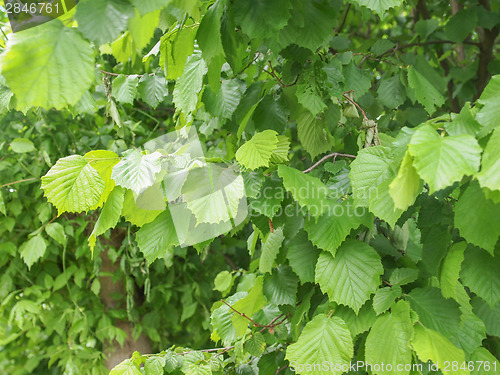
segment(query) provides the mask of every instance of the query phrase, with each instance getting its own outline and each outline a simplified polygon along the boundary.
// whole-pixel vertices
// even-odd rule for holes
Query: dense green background
[[[10,33],[7,15],[2,12],[0,108],[0,366],[6,374],[100,374],[124,359],[112,374],[261,374],[292,373],[295,364],[358,361],[400,364],[439,363],[440,374],[491,374],[500,372],[500,286],[500,65],[499,52],[500,4],[498,0],[431,1],[415,0],[81,0],[77,8],[61,18],[19,33]],[[125,177],[114,164],[144,155],[124,152],[168,132],[190,125],[196,125],[208,159],[242,169],[251,216],[236,230],[195,247],[178,248],[168,212],[142,212],[136,208],[131,191],[157,182]],[[349,208],[364,208],[365,215],[353,215]],[[415,374],[419,371],[404,371],[371,373]],[[264,190],[288,193],[262,196]],[[457,361],[458,367],[446,367],[444,361]],[[309,374],[341,372],[298,371]]]

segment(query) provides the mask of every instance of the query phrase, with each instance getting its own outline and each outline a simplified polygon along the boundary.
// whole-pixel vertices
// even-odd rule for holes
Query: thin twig
[[[257,53],[253,60],[248,63],[248,65],[243,68],[245,69],[243,69],[238,73],[236,74],[239,75],[241,74],[250,67],[257,59],[260,55],[260,52],[257,52]]]
[[[285,365],[283,366],[277,370],[276,369],[275,375],[280,373],[282,371],[286,369],[287,367],[288,369],[288,365]]]
[[[302,172],[304,173],[308,173],[317,167],[322,163],[330,158],[343,157],[345,157],[355,159],[356,157],[355,155],[340,153],[335,153],[337,152],[326,155],[313,165],[307,169]]]
[[[18,183],[31,181],[38,180],[38,178],[27,178],[29,179],[24,179],[8,183],[0,186],[0,188],[1,188],[16,184]]]
[[[272,220],[269,218],[268,217],[270,232],[273,233],[274,233],[274,226]]]
[[[347,16],[348,16],[349,11],[351,7],[351,3],[349,3],[345,11],[341,22],[339,26],[334,30],[336,34],[340,33],[340,32],[343,28],[345,24]]]
[[[437,44],[456,44],[456,42],[449,40],[429,40],[431,41],[419,42],[411,43],[403,45],[397,45],[383,53],[382,56],[389,54],[393,55],[396,51],[405,49],[418,46],[423,46]],[[464,41],[461,43],[465,44],[478,46],[481,45],[477,42],[469,41]]]
[[[279,84],[283,87],[290,87],[296,85],[300,76],[300,74],[298,75],[297,76],[295,80],[292,84],[286,84],[277,76],[273,67],[271,61],[268,61],[271,71],[264,69],[265,72],[269,74],[278,81]]]
[[[364,120],[368,120],[368,119],[364,110],[352,99],[347,95],[349,93],[354,91],[352,90],[349,91],[344,93],[343,96],[345,98],[358,108],[361,112]]]
[[[100,72],[107,75],[112,76],[119,77],[117,76],[123,75],[127,77],[130,77],[135,76],[140,78],[146,75],[154,76],[155,74],[156,73],[144,74],[122,74],[118,73],[110,72],[100,69],[99,70]]]

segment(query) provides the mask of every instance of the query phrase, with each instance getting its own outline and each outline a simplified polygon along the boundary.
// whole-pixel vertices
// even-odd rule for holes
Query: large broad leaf
[[[394,180],[389,184],[389,192],[394,201],[394,205],[396,209],[405,210],[414,203],[416,198],[421,191],[422,187],[420,178],[413,164],[413,159],[408,151],[404,157],[398,172]]]
[[[231,117],[238,105],[241,97],[240,84],[235,80],[224,80],[221,85],[220,89],[216,95],[210,89],[206,88],[203,95],[203,99],[206,108],[209,113],[216,117],[227,119]]]
[[[139,366],[134,363],[131,359],[127,359],[117,365],[112,369],[111,370],[109,375],[141,375],[142,373],[139,368]]]
[[[123,153],[123,157],[121,161],[113,167],[112,177],[116,184],[133,191],[137,194],[140,194],[156,182],[156,178],[161,171],[161,159],[162,155],[158,152],[145,155],[136,149],[132,149]]]
[[[456,337],[452,338],[452,342],[458,347],[463,349],[465,353],[469,355],[477,348],[481,346],[482,342],[486,337],[486,329],[483,321],[473,313],[471,309],[467,307],[468,308],[461,308],[462,312],[459,330]]]
[[[178,244],[178,240],[173,221],[169,210],[168,209],[159,215],[150,223],[146,224],[137,232],[136,239],[139,248],[143,253],[149,264],[151,264],[155,260],[164,256],[166,251]]]
[[[269,234],[266,240],[263,244],[262,249],[262,253],[259,262],[259,270],[264,273],[270,273],[272,269],[273,264],[278,253],[284,238],[283,232],[283,228],[277,228],[274,232]]]
[[[410,88],[413,89],[413,95],[419,103],[423,105],[429,114],[433,114],[437,108],[441,107],[444,103],[444,99],[442,95],[437,90],[432,83],[427,80],[427,78],[420,73],[411,66],[408,70],[408,83]]]
[[[450,247],[444,260],[442,265],[440,278],[442,295],[446,298],[453,298],[457,301],[457,295],[456,288],[460,273],[462,263],[464,259],[464,252],[467,246],[466,242],[459,242]]]
[[[234,15],[236,23],[241,27],[243,32],[248,35],[251,39],[263,38],[267,38],[277,32],[285,26],[290,16],[289,10],[291,7],[290,0],[279,0],[271,2],[264,0],[240,0],[233,3],[233,7]]]
[[[96,239],[99,236],[103,234],[109,229],[114,228],[118,222],[120,218],[123,207],[124,198],[125,192],[122,187],[116,186],[111,193],[108,198],[105,204],[91,234],[89,238],[89,245],[92,251],[94,250]]]
[[[353,355],[353,344],[350,332],[345,322],[340,318],[335,316],[330,318],[324,314],[318,314],[305,326],[297,342],[288,346],[286,353],[286,358],[290,363],[291,368],[297,368],[297,374],[321,375],[325,372],[313,365],[325,362],[332,363],[341,367],[347,366]],[[328,372],[335,375],[345,373],[338,369],[335,371]],[[304,369],[308,364],[310,367],[311,371]],[[299,370],[299,364],[302,365],[302,371]]]
[[[168,93],[167,83],[165,79],[162,75],[157,74],[153,75],[145,75],[140,79],[139,84],[138,91],[141,99],[146,103],[153,108],[157,108],[158,104],[162,102],[164,98]]]
[[[476,182],[473,182],[466,190],[460,198],[454,209],[455,213],[455,225],[460,231],[460,235],[465,238],[468,242],[481,247],[493,254],[496,243],[500,235],[500,204],[496,204],[486,198],[483,191]]]
[[[283,165],[278,165],[278,174],[283,180],[283,184],[287,190],[291,193],[293,197],[302,207],[306,207],[312,215],[316,216],[320,215],[325,210],[326,206],[324,205],[327,195],[327,188],[318,178],[308,175],[294,168]]]
[[[410,308],[407,302],[400,301],[391,308],[391,312],[378,317],[366,339],[365,354],[367,362],[373,364],[384,363],[387,370],[389,363],[392,367],[393,371],[377,370],[376,367],[372,374],[385,374],[408,375],[410,372],[409,368],[404,369],[404,365],[411,364],[412,360],[412,351],[410,345],[410,341],[413,335],[413,328],[410,316]],[[403,365],[401,370],[397,370],[399,364]]]
[[[96,206],[91,208],[94,209],[101,206],[107,199],[109,195],[115,186],[115,182],[111,177],[113,167],[120,161],[120,157],[115,153],[111,151],[103,150],[95,150],[87,153],[83,156],[89,163],[99,174],[99,175],[104,182],[105,188],[100,200]]]
[[[403,104],[406,98],[406,92],[404,87],[401,82],[399,75],[397,75],[389,78],[381,79],[377,92],[379,100],[388,108],[393,109]]]
[[[382,16],[388,9],[399,6],[403,3],[403,0],[351,0],[349,1],[357,3],[360,5],[365,6],[378,14]]]
[[[295,273],[299,276],[301,283],[314,282],[314,277],[315,267],[320,251],[307,239],[307,235],[302,229],[296,236],[291,239],[288,245],[287,257],[290,265]]]
[[[319,154],[329,151],[331,147],[326,128],[325,122],[321,119],[319,119],[308,111],[304,111],[297,120],[297,125],[298,137],[305,150],[310,154],[313,160]]]
[[[194,41],[197,29],[192,25],[186,26],[181,29],[177,28],[172,29],[161,38],[160,51],[160,64],[163,68],[167,79],[177,79],[182,75],[187,59],[194,51]]]
[[[493,309],[484,300],[479,297],[475,297],[471,299],[471,304],[473,308],[473,313],[477,316],[484,322],[486,329],[486,333],[489,335],[500,337],[500,303],[497,303]]]
[[[128,19],[134,15],[133,9],[128,0],[82,0],[78,5],[75,17],[78,23],[78,29],[81,30],[85,37],[99,45],[110,42],[117,38],[127,25]]]
[[[224,9],[224,1],[218,0],[208,9],[201,21],[196,37],[199,46],[202,51],[203,57],[208,64],[210,64],[211,60],[216,56],[224,54],[221,37],[221,16]]]
[[[442,137],[429,125],[425,125],[416,131],[411,140],[409,147],[409,152],[414,158],[413,164],[421,178],[429,185],[429,193],[431,194],[435,192],[451,185],[456,181],[460,181],[463,176],[474,174],[479,168],[481,151],[482,151],[475,138],[469,135],[465,135]]]
[[[362,224],[369,227],[373,224],[373,216],[367,212],[366,208],[362,207],[356,208],[353,204],[352,199],[348,199],[339,203],[332,201],[326,202],[327,208],[323,214],[319,218],[308,217],[305,222],[304,227],[311,242],[319,248],[328,251],[334,256],[337,249],[353,229],[357,229]]]
[[[418,288],[414,289],[409,293],[408,297],[413,310],[418,314],[420,322],[425,326],[439,332],[445,336],[450,337],[456,334],[460,323],[460,314],[459,305],[453,300],[445,299],[438,288],[428,287],[423,288]]]
[[[297,302],[296,297],[299,279],[293,272],[289,266],[280,265],[275,269],[274,269],[271,275],[265,275],[263,290],[264,294],[270,303],[276,305],[293,305]]]
[[[84,157],[77,155],[73,155],[61,159],[50,169],[46,175],[42,177],[42,184],[41,186],[48,201],[55,205],[58,210],[59,215],[64,212],[78,212],[87,211],[97,206],[104,191],[105,185],[99,174],[89,163]]]
[[[263,166],[268,167],[272,154],[278,143],[277,133],[273,130],[266,130],[256,134],[248,141],[240,147],[236,153],[236,160],[245,167],[252,170]]]
[[[476,349],[471,355],[470,360],[478,364],[471,373],[471,375],[489,375],[496,372],[500,369],[500,363],[495,356],[494,356],[486,349],[481,347]],[[480,363],[483,364],[481,367],[479,365]]]
[[[136,75],[129,76],[121,75],[113,80],[112,91],[113,95],[117,101],[121,103],[132,104],[136,96],[137,92],[137,88],[139,80],[139,77]]]
[[[495,75],[490,80],[488,84],[483,91],[480,97],[477,101],[477,103],[484,105],[477,114],[476,119],[484,128],[479,131],[478,135],[481,137],[490,133],[498,124],[498,119],[500,116],[500,106],[498,106],[498,102],[500,99],[500,75]]]
[[[498,252],[494,258],[481,249],[470,247],[465,253],[465,258],[461,273],[462,282],[473,292],[483,299],[493,308],[496,304],[500,302],[500,274],[498,271],[500,268],[500,257]]]
[[[211,337],[213,341],[217,341],[221,340],[224,345],[229,345],[236,340],[238,336],[232,321],[233,311],[229,306],[220,302],[220,306],[213,311],[210,317],[212,326],[214,330]],[[224,300],[231,306],[241,299],[247,296],[248,292],[238,292]]]
[[[482,156],[481,171],[475,175],[481,186],[494,190],[500,190],[500,153],[497,151],[500,150],[500,128],[497,128],[493,133],[490,138]]]
[[[330,300],[350,307],[357,313],[361,307],[376,290],[380,282],[380,277],[383,273],[383,269],[380,257],[372,247],[363,242],[349,239],[344,242],[337,250],[334,258],[331,253],[323,252],[320,256],[317,262],[315,280],[320,286],[321,290],[329,296]]]
[[[381,288],[377,290],[373,298],[373,308],[377,315],[378,315],[388,310],[394,302],[396,298],[400,297],[402,293],[401,287],[397,285],[394,286]]]
[[[417,324],[414,328],[414,336],[412,339],[412,345],[418,356],[422,362],[432,361],[446,375],[469,375],[470,371],[459,365],[452,370],[451,366],[445,366],[446,362],[451,363],[454,361],[459,364],[465,363],[465,355],[463,351],[452,344],[451,341],[440,333]]]
[[[351,164],[351,170],[349,174],[353,193],[354,201],[356,205],[368,206],[370,196],[377,198],[378,193],[377,189],[379,185],[393,175],[391,152],[389,148],[381,146],[376,146],[362,149],[358,154],[356,158]]]
[[[291,0],[292,5],[291,16],[287,24],[279,33],[279,40],[282,46],[285,47],[290,44],[296,44],[314,51],[330,38],[337,19],[336,14],[336,9],[328,2],[313,1]]]
[[[140,11],[136,7],[134,17],[129,20],[128,26],[128,30],[132,38],[133,44],[137,51],[141,51],[147,46],[154,35],[155,30],[158,26],[160,17],[160,10],[154,11],[147,14],[141,15]]]
[[[373,325],[377,318],[372,306],[371,302],[366,302],[363,306],[357,313],[349,307],[340,305],[335,309],[334,315],[339,317],[345,321],[352,335],[353,339],[360,334],[369,330]]]
[[[243,298],[238,301],[232,306],[239,314],[233,314],[232,321],[238,336],[242,336],[245,332],[249,324],[249,320],[246,317],[252,317],[257,312],[263,308],[266,302],[263,293],[263,277],[259,276],[256,280],[254,285],[246,297]],[[241,314],[245,314],[244,318]]]
[[[20,251],[20,255],[23,260],[28,267],[30,269],[33,264],[45,254],[46,248],[47,246],[45,241],[41,235],[37,235],[25,242],[21,245],[19,251]]]
[[[198,50],[189,57],[182,74],[176,83],[173,94],[173,100],[179,110],[186,114],[194,111],[198,102],[198,94],[202,88],[203,78],[207,71],[207,67],[205,62],[202,57],[201,52]]]
[[[143,208],[138,206],[134,197],[134,194],[132,190],[128,190],[125,194],[125,197],[123,206],[122,215],[126,220],[135,225],[141,227],[145,224],[153,221],[164,210],[152,210]]]
[[[75,28],[67,28],[57,19],[37,27],[20,33],[11,34],[1,59],[2,72],[7,84],[16,96],[17,108],[25,110],[32,106],[40,106],[48,109],[52,107],[62,109],[69,105],[75,105],[94,80],[94,54],[90,45]]]

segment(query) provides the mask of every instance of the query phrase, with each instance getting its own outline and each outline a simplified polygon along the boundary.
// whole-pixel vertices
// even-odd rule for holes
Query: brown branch
[[[300,74],[298,75],[297,76],[295,80],[292,84],[286,84],[277,76],[273,67],[271,61],[268,61],[271,71],[269,71],[266,69],[264,69],[265,72],[269,74],[278,81],[279,84],[283,87],[290,87],[296,85],[300,76]]]
[[[276,370],[275,375],[279,374],[279,373],[289,367],[287,366],[289,365],[285,365],[280,368]]]
[[[430,45],[439,44],[456,44],[456,42],[449,40],[432,40],[428,41],[411,43],[403,45],[397,45],[383,53],[382,56],[389,54],[391,55],[400,50],[401,50],[413,47]],[[466,40],[461,43],[465,44],[479,46],[480,46],[480,43]]]
[[[365,112],[354,100],[350,98],[347,94],[355,91],[351,90],[344,93],[343,96],[345,98],[358,108],[361,112],[363,117],[363,119],[367,121],[368,119]]]
[[[236,74],[239,75],[249,68],[252,64],[256,61],[260,54],[260,52],[257,52],[257,53],[253,60],[248,63],[248,65],[243,68],[245,69],[243,69],[238,73]]]
[[[8,183],[0,186],[0,188],[1,188],[16,184],[18,183],[31,181],[38,180],[38,178],[27,178],[29,179],[24,179]]]
[[[231,268],[236,271],[238,270],[238,268],[232,260],[227,254],[224,254],[224,257],[226,261]]]
[[[337,152],[326,155],[313,165],[307,169],[302,172],[304,173],[308,173],[317,167],[322,163],[330,158],[334,157],[334,161],[337,157],[345,157],[354,159],[357,157],[356,156],[348,154],[340,153],[335,153]]]
[[[268,217],[270,232],[273,233],[274,233],[274,226],[272,220],[269,218]]]
[[[350,3],[349,3],[345,11],[342,19],[340,24],[334,30],[336,34],[340,33],[344,26],[346,21],[346,19],[350,10],[352,4]]]
[[[123,75],[127,77],[136,76],[140,78],[146,75],[154,76],[155,74],[156,73],[142,74],[127,74],[110,72],[100,69],[99,70],[100,72],[107,75],[112,76],[119,77],[117,76]]]

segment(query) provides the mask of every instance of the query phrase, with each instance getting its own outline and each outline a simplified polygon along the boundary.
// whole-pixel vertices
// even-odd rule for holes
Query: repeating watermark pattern
[[[158,182],[136,197],[136,203],[139,208],[150,210],[162,210],[166,208],[165,199],[171,214],[180,245],[184,247],[200,243],[211,239],[228,232],[244,221],[248,214],[244,182],[241,173],[232,166],[219,163],[210,163],[206,161],[195,127],[191,126],[166,134],[146,143],[144,147],[151,152],[159,151],[163,156],[162,171],[158,178]]]
[[[39,0],[4,0],[4,5],[1,10],[8,15],[11,26],[13,32],[17,32],[35,27],[59,17],[63,15],[75,7],[79,0],[47,0],[43,1]]]

